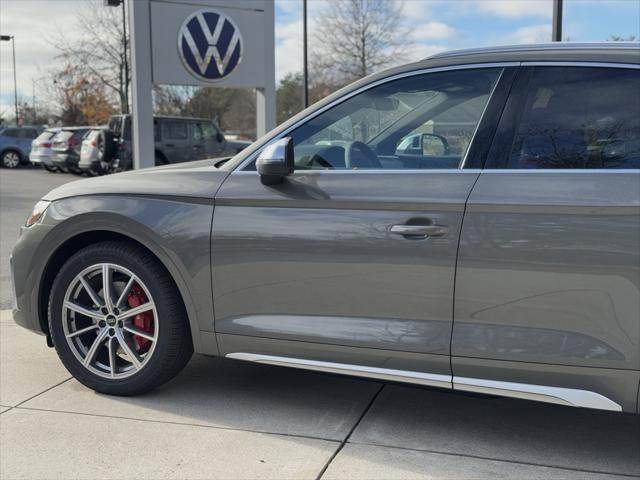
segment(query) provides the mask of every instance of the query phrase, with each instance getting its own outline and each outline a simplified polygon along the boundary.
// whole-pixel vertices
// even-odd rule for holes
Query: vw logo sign
[[[242,57],[242,39],[239,29],[231,19],[223,13],[215,10],[204,9],[193,13],[182,24],[178,37],[178,48],[180,56],[187,70],[194,76],[200,80],[213,82],[222,80],[231,74],[240,64]]]

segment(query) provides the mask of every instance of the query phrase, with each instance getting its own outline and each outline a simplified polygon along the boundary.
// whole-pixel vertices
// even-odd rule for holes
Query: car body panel
[[[33,140],[37,137],[42,129],[37,127],[8,127],[0,131],[0,157],[6,152],[10,150],[17,152],[19,154],[21,163],[25,163],[28,162]],[[17,136],[9,135],[10,132],[15,132]]]
[[[423,353],[449,355],[455,261],[464,203],[479,173],[475,171],[397,171],[388,175],[364,172],[302,172],[291,177],[279,186],[269,187],[262,185],[256,173],[246,172],[231,175],[218,192],[213,226],[212,243],[214,302],[216,306],[216,331],[223,333]],[[446,226],[450,231],[438,238],[413,239],[390,233],[391,226],[412,223],[420,220]]]
[[[543,171],[485,170],[481,175],[468,201],[459,253],[456,281],[456,303],[452,355],[538,363],[640,370],[640,198],[640,172],[592,171]]]
[[[170,165],[148,169],[120,173],[103,177],[86,179],[68,183],[54,189],[45,195],[43,199],[52,201],[70,197],[101,194],[114,195],[124,194],[160,197],[180,197],[212,200],[214,195],[222,181],[230,173],[214,168],[215,160],[203,160],[180,165]]]
[[[213,324],[213,309],[211,301],[209,246],[214,193],[228,173],[209,168],[196,172],[185,169],[158,169],[157,173],[170,183],[196,186],[189,193],[187,187],[180,193],[166,191],[166,183],[149,183],[143,194],[137,195],[111,195],[98,188],[93,188],[92,179],[64,184],[47,197],[55,201],[49,206],[41,223],[23,230],[13,251],[11,260],[18,308],[14,316],[19,324],[33,330],[42,331],[45,320],[41,316],[40,292],[43,287],[41,283],[48,261],[63,244],[73,238],[88,232],[111,232],[131,238],[148,248],[163,264],[176,282],[187,308],[196,350],[201,351],[199,335],[201,330],[211,329]],[[131,172],[110,176],[108,184],[119,184],[117,177],[140,174],[140,172]],[[190,181],[199,178],[202,182]]]
[[[53,166],[53,159],[52,140],[56,133],[58,133],[59,129],[47,129],[37,138],[32,141],[32,147],[29,156],[30,162],[34,164],[43,164],[47,166]],[[50,145],[49,147],[43,146],[47,144]],[[44,133],[48,134],[45,137]]]

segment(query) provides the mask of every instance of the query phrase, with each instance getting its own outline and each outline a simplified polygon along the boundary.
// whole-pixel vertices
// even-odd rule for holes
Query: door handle
[[[390,229],[390,233],[401,235],[407,237],[417,237],[422,238],[443,236],[447,234],[449,230],[448,227],[434,224],[430,225],[411,225],[403,224],[401,225],[393,225]]]
[[[171,148],[175,147],[175,144],[165,144],[165,147],[169,147]]]

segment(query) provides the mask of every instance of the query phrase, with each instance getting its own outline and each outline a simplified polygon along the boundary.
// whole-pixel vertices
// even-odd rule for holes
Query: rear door
[[[638,67],[550,66],[524,66],[505,110],[488,161],[469,198],[462,231],[456,279],[455,318],[452,345],[452,368],[463,389],[469,377],[529,384],[571,387],[615,398],[626,407],[635,409],[640,363],[640,71]],[[595,397],[600,406],[613,406]]]
[[[480,126],[476,141],[458,139],[459,154],[454,168],[431,168],[427,157],[418,169],[413,162],[390,161],[405,135],[447,110],[464,110],[475,131],[503,68],[481,68],[414,74],[370,88],[305,121],[287,134],[294,140],[296,171],[280,185],[263,186],[252,162],[230,175],[217,194],[212,237],[215,328],[222,353],[233,357],[284,362],[338,362],[353,373],[355,365],[396,370],[404,380],[450,386],[449,358],[456,254],[465,201],[480,171],[472,168],[481,157],[487,128]],[[496,93],[485,119],[501,109],[504,87]],[[507,87],[510,72],[501,76]]]

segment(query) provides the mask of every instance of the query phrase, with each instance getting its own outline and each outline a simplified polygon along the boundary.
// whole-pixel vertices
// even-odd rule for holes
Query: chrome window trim
[[[630,173],[636,174],[640,173],[640,169],[617,169],[613,168],[607,169],[608,168],[576,169],[509,169],[505,168],[501,169],[488,169],[486,168],[482,170],[482,174],[495,173],[505,174],[508,173],[521,173],[525,174],[544,173],[604,173],[610,174],[621,173],[629,174]]]
[[[514,62],[473,63],[440,67],[425,68],[402,73],[381,79],[361,87],[347,94],[320,108],[294,124],[276,136],[270,139],[253,153],[238,166],[233,170],[232,175],[242,170],[248,165],[253,162],[265,146],[272,142],[284,137],[300,126],[339,104],[363,92],[383,84],[400,79],[430,73],[436,73],[445,71],[470,70],[484,68],[499,68],[516,67],[520,66],[521,62],[518,61]],[[503,72],[502,71],[493,87],[489,100],[499,82]],[[462,170],[466,158],[466,154],[459,168],[446,170],[457,171]],[[478,123],[479,124],[483,117],[489,102],[487,102]],[[405,172],[409,172],[420,171],[420,169],[406,169]],[[476,130],[469,146],[473,143],[477,129],[476,124]],[[368,171],[381,170],[379,169],[365,169]],[[255,171],[248,172],[257,175]]]
[[[409,173],[413,174],[424,173],[434,174],[441,173],[464,172],[479,174],[484,170],[480,169],[467,169],[457,168],[455,169],[362,169],[358,170],[350,169],[304,170],[295,171],[289,178],[303,175],[324,174],[379,174],[387,173],[388,174],[396,174]],[[256,175],[257,171],[239,171],[233,173],[237,175]]]
[[[348,364],[280,356],[242,352],[233,352],[225,354],[226,358],[278,366],[283,366],[301,369],[407,383],[431,386],[453,390],[473,392],[556,404],[575,407],[579,407],[622,412],[622,407],[610,399],[598,393],[585,390],[552,386],[521,383],[462,377],[450,375],[392,369],[362,365]]]

